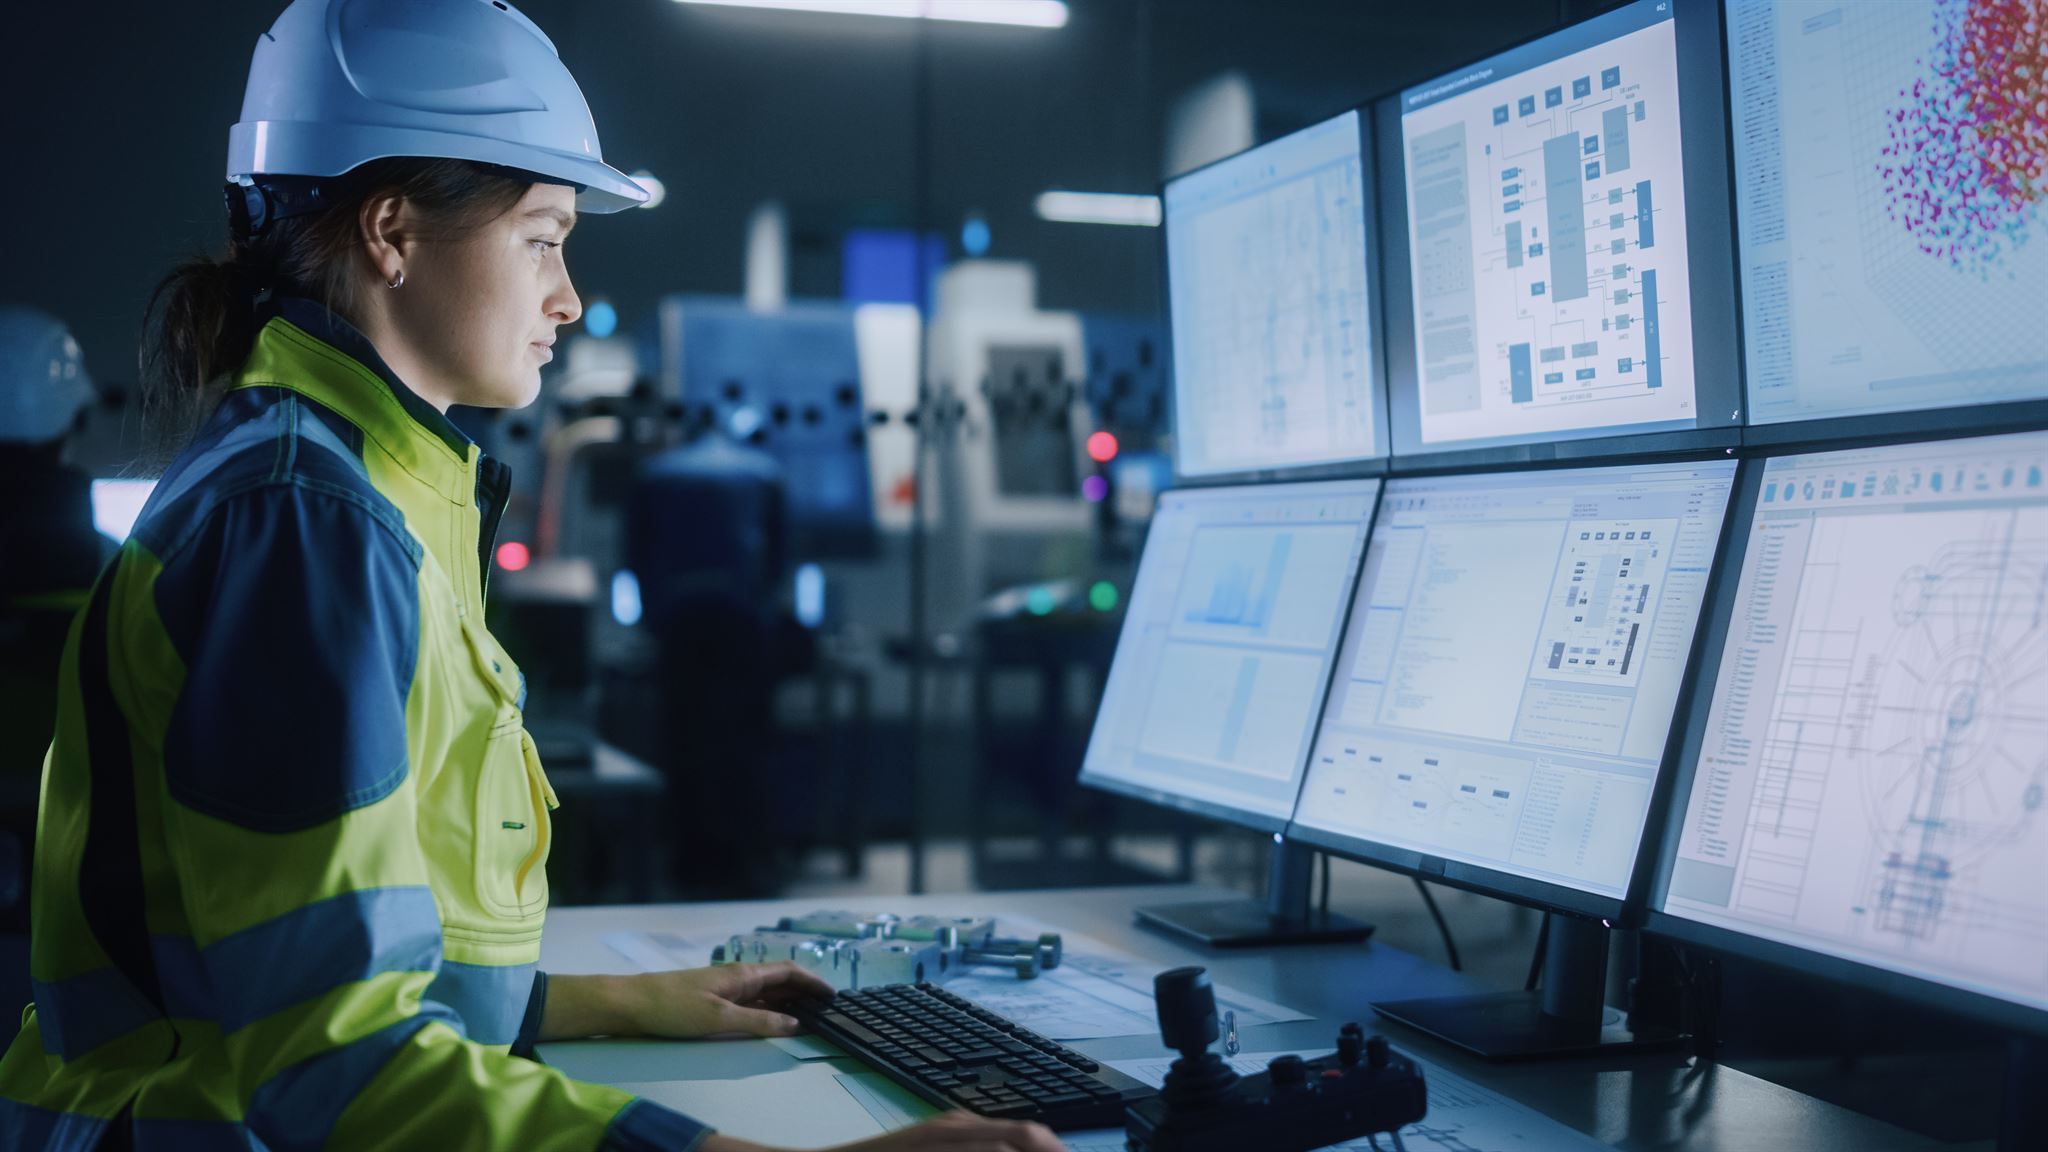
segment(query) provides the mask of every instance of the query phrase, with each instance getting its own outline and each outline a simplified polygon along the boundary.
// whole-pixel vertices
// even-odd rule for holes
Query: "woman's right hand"
[[[957,1110],[908,1128],[833,1149],[832,1152],[1064,1152],[1064,1146],[1052,1132],[1039,1124],[989,1119]],[[700,1145],[700,1152],[771,1152],[775,1150],[713,1134]]]

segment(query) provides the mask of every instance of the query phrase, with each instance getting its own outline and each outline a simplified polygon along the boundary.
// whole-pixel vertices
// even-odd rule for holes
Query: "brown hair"
[[[179,450],[217,402],[228,377],[246,360],[258,332],[257,304],[265,293],[289,293],[320,301],[343,318],[356,321],[361,253],[356,221],[362,204],[376,195],[396,195],[410,202],[433,233],[445,238],[486,225],[514,207],[530,187],[532,178],[511,170],[467,161],[398,157],[367,162],[324,188],[330,206],[319,212],[275,220],[254,239],[231,235],[223,259],[200,256],[183,262],[158,282],[146,309],[139,365],[143,391],[145,428],[159,464]]]

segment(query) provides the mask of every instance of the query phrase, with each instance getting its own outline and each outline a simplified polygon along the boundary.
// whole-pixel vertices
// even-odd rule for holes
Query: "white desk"
[[[1463,976],[1383,944],[1301,947],[1243,952],[1210,952],[1138,928],[1130,922],[1133,906],[1229,896],[1212,888],[1186,886],[876,898],[857,902],[861,909],[902,913],[976,913],[1029,918],[1088,936],[1164,965],[1202,964],[1216,981],[1312,1015],[1314,1020],[1242,1030],[1246,1052],[1333,1047],[1337,1025],[1350,1019],[1386,1033],[1395,1045],[1619,1148],[1724,1152],[1784,1149],[1884,1152],[1948,1147],[1731,1069],[1712,1065],[1699,1069],[1671,1053],[1494,1066],[1372,1015],[1367,1001],[1480,990]],[[810,1146],[874,1135],[879,1127],[831,1078],[862,1066],[849,1061],[799,1061],[766,1042],[674,1043],[599,1041],[543,1045],[543,1058],[578,1078],[623,1085],[685,1110],[737,1137]],[[622,930],[672,932],[709,947],[729,935],[833,902],[807,901],[573,908],[552,911],[543,945],[542,968],[553,973],[629,972],[634,967],[602,942],[603,933]],[[1154,1034],[1076,1042],[1071,1046],[1104,1060],[1169,1056]]]

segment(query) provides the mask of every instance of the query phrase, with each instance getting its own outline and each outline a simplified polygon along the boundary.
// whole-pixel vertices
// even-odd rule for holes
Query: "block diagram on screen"
[[[1650,521],[1576,521],[1567,526],[1563,557],[1553,577],[1552,594],[1531,675],[1609,683],[1634,683],[1641,677],[1642,655],[1654,621],[1670,547],[1676,541],[1677,519]]]
[[[1694,419],[1691,305],[1673,24],[1666,20],[1409,112],[1403,118],[1423,440],[1430,443]]]

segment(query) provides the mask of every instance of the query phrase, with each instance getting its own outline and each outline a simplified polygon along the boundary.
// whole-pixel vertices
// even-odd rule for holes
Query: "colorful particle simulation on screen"
[[[2041,224],[2042,202],[2048,198],[2048,5],[2048,0],[1940,0],[1933,11],[1932,46],[1920,62],[1921,74],[1899,93],[1878,167],[1892,219],[1907,229],[1922,250],[1963,271],[1990,278],[2007,252],[2021,247]]]

